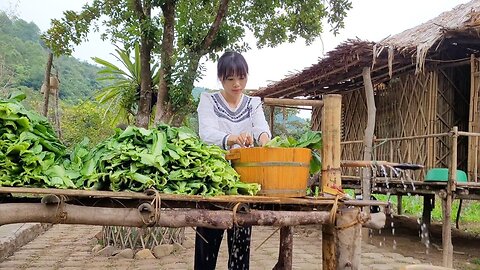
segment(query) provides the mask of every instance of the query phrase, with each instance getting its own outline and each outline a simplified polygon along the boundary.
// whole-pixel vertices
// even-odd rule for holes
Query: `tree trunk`
[[[59,85],[55,92],[55,97],[54,110],[55,120],[55,124],[57,135],[60,140],[62,140],[62,134],[60,121],[59,102]],[[57,78],[58,81],[58,71],[56,76]]]
[[[365,130],[364,141],[364,151],[363,156],[366,161],[372,160],[372,150],[373,140],[375,125],[375,118],[376,110],[372,83],[371,78],[370,69],[369,67],[365,67],[362,74],[364,83],[367,106],[368,115],[367,122],[367,126]],[[370,182],[371,174],[371,168],[363,168],[362,179],[362,196],[363,200],[369,200],[371,193],[371,186]],[[370,208],[366,206],[365,211],[369,212]]]
[[[162,122],[171,123],[174,125],[180,125],[184,119],[189,110],[181,111],[177,111],[178,104],[173,104],[169,99],[169,94],[171,82],[171,73],[173,49],[175,0],[168,0],[162,5],[162,9],[165,19],[164,35],[162,45],[162,68],[163,74],[160,78],[157,103],[157,109],[155,119],[155,123]],[[198,68],[201,57],[209,52],[213,41],[219,30],[221,23],[225,17],[228,10],[229,0],[222,0],[220,1],[215,20],[212,23],[208,32],[199,45],[194,48],[190,52],[189,62],[187,70],[180,83],[183,90],[183,95],[190,96],[197,73]],[[189,105],[188,103],[180,105],[183,106]]]
[[[162,41],[162,45],[161,62],[159,83],[155,116],[154,123],[157,124],[161,122],[169,123],[172,113],[172,109],[169,102],[168,93],[169,86],[171,85],[172,65],[173,65],[172,61],[174,46],[174,35],[175,13],[175,0],[167,0],[161,7],[165,19],[165,23]]]
[[[45,71],[44,79],[44,83],[45,87],[44,94],[43,115],[43,116],[47,117],[48,115],[49,98],[50,94],[50,77],[53,59],[53,53],[49,52],[48,58]]]
[[[140,94],[138,104],[138,109],[136,119],[136,125],[140,127],[148,128],[152,106],[152,85],[150,61],[151,59],[151,53],[153,46],[147,30],[145,29],[141,29],[142,37],[141,35],[140,54],[140,77],[141,81],[140,86]],[[135,9],[136,13],[139,18],[141,27],[142,28],[149,23],[151,12],[151,6],[149,1],[145,1],[144,7],[139,0],[135,1]]]

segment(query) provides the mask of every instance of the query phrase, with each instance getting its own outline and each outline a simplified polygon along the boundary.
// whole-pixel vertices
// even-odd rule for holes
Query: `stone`
[[[137,259],[155,259],[155,257],[152,253],[150,249],[142,249],[135,254],[134,258]]]
[[[109,245],[100,250],[96,253],[97,255],[106,256],[108,257],[113,255],[117,250],[118,252],[118,248]]]
[[[178,243],[174,243],[173,246],[173,251],[174,253],[185,250],[186,248],[182,246],[182,245]]]
[[[173,253],[174,249],[173,245],[169,244],[166,244],[162,245],[158,245],[153,248],[153,253],[157,259],[171,254]]]
[[[135,254],[133,250],[129,248],[121,250],[116,254],[113,256],[117,258],[122,258],[133,259]]]
[[[186,239],[183,243],[183,245],[182,246],[187,249],[192,248],[195,246],[195,241],[191,239]]]
[[[94,246],[91,251],[93,252],[91,253],[96,253],[102,249],[103,248],[102,245],[98,244]]]

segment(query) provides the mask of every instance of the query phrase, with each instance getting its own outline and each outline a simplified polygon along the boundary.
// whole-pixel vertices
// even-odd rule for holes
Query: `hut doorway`
[[[437,123],[436,132],[439,133],[449,132],[454,126],[458,126],[459,131],[469,131],[469,116],[471,73],[471,69],[469,64],[458,66],[438,69],[437,116]],[[449,162],[450,144],[447,137],[442,137],[437,145],[437,150],[439,154],[437,157],[438,167],[448,167]],[[460,136],[458,142],[458,169],[467,171],[468,159],[468,137]]]

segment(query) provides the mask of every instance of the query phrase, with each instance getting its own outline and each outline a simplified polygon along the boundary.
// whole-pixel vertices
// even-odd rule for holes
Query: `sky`
[[[250,44],[253,49],[243,54],[249,65],[249,79],[247,89],[255,89],[266,86],[271,83],[283,79],[288,75],[302,70],[314,64],[328,52],[344,41],[351,38],[358,38],[369,41],[379,41],[387,37],[416,26],[435,17],[445,11],[450,10],[460,4],[470,2],[466,0],[352,0],[353,7],[348,13],[345,22],[345,28],[340,30],[339,34],[335,37],[329,30],[329,26],[325,25],[325,30],[321,37],[316,39],[310,46],[306,46],[303,40],[299,40],[292,44],[284,44],[275,48],[256,49],[254,39]],[[28,22],[32,21],[39,26],[41,31],[45,31],[49,28],[51,18],[61,18],[63,10],[70,10],[79,11],[87,1],[47,0],[0,0],[0,9],[18,17]],[[73,56],[82,60],[92,63],[91,57],[99,57],[110,61],[114,61],[112,54],[114,48],[110,43],[101,41],[98,35],[89,35],[89,41],[80,46],[76,47]],[[202,80],[195,83],[195,85],[212,89],[220,89],[221,85],[216,76],[216,63],[203,61],[206,67],[206,72]]]

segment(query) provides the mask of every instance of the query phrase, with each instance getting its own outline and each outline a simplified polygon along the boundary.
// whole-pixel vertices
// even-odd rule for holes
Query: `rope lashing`
[[[161,211],[161,198],[160,194],[157,190],[151,189],[149,189],[144,192],[148,195],[153,195],[154,193],[154,197],[153,200],[149,203],[142,203],[138,208],[143,223],[148,226],[154,226],[158,225],[160,221]],[[144,216],[141,212],[149,212],[148,220],[145,220]]]
[[[248,205],[244,203],[239,203],[241,202],[237,203],[236,203],[232,209],[233,215],[233,225],[237,226],[241,226],[238,224],[237,213],[238,211],[249,212],[250,212],[250,209]]]
[[[360,211],[358,211],[356,218],[351,222],[340,226],[336,226],[334,227],[338,230],[343,230],[349,228],[358,224],[364,224],[370,220],[372,216],[364,214]]]
[[[68,216],[68,214],[65,210],[65,206],[66,196],[62,195],[56,196],[58,195],[52,195],[55,196],[57,199],[58,197],[57,206],[55,212],[55,223],[59,224],[65,222]]]

